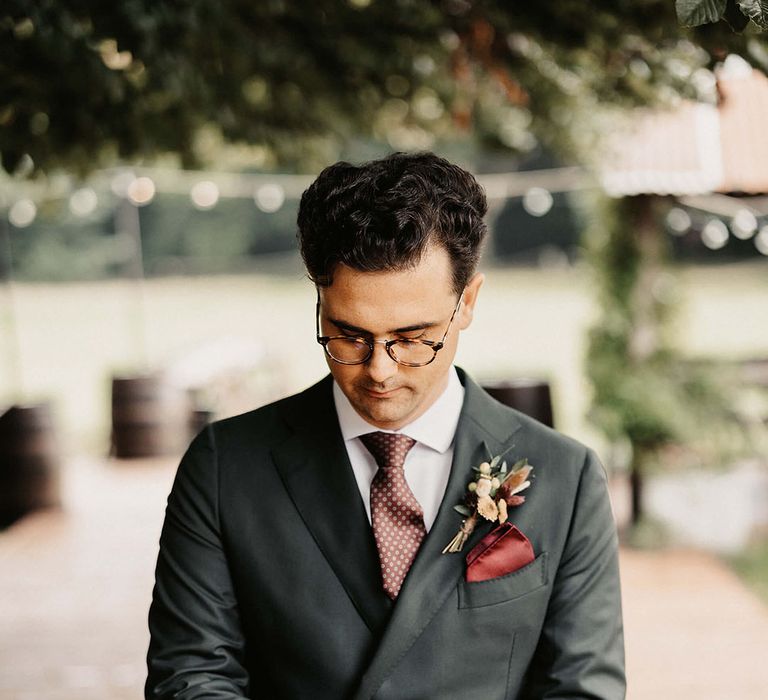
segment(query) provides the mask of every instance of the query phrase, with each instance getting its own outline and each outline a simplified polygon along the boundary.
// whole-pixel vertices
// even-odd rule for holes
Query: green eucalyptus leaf
[[[723,17],[733,31],[739,33],[743,31],[749,23],[750,19],[740,7],[740,4],[738,0],[727,0],[727,5],[725,13]]]
[[[501,456],[496,456],[491,460],[490,465],[491,469],[494,469],[498,464],[501,458]]]
[[[764,29],[768,28],[768,1],[764,0],[737,0],[737,3],[743,14],[745,15],[759,26]]]
[[[454,505],[454,510],[466,517],[471,516],[472,512],[468,506],[462,504]]]
[[[675,4],[678,21],[685,26],[696,26],[718,22],[724,14],[726,7],[726,0],[676,0]]]

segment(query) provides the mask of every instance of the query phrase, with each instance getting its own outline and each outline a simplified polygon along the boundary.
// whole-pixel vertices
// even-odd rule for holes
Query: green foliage
[[[768,535],[764,534],[747,547],[742,553],[728,558],[728,562],[747,584],[751,586],[764,601],[768,603]]]
[[[652,550],[657,551],[673,545],[674,540],[673,536],[668,527],[663,521],[646,515],[637,523],[632,527],[621,533],[623,544],[637,550]]]
[[[737,0],[727,0],[727,4],[725,12],[722,17],[731,28],[736,32],[742,32],[749,24],[749,17],[744,14],[739,7]]]
[[[675,6],[678,18],[682,25],[690,27],[719,22],[722,18],[736,31],[742,31],[751,20],[762,29],[768,28],[768,3],[763,0],[676,0]]]
[[[678,18],[683,25],[688,26],[696,26],[719,21],[725,12],[726,6],[726,0],[676,0],[676,9]]]
[[[738,0],[737,5],[744,15],[750,19],[763,29],[768,28],[768,4],[763,0]]]
[[[675,295],[661,292],[668,258],[660,219],[666,204],[658,198],[636,197],[614,200],[603,197],[593,204],[585,241],[598,289],[602,315],[590,333],[587,360],[587,372],[594,389],[591,420],[613,440],[628,439],[636,452],[648,458],[653,451],[668,443],[684,444],[715,460],[737,444],[742,446],[745,438],[736,427],[728,408],[732,403],[723,381],[717,381],[715,368],[688,361],[673,349],[669,333],[669,323],[673,316]]]
[[[149,275],[201,273],[214,273],[252,269],[257,256],[277,252],[295,252],[295,223],[298,201],[289,198],[278,212],[268,214],[258,209],[250,198],[222,198],[214,209],[203,211],[196,210],[186,196],[165,193],[156,195],[151,204],[139,209],[144,270]],[[85,218],[69,212],[66,199],[48,199],[34,223],[25,229],[9,228],[13,259],[13,274],[16,279],[35,281],[61,281],[101,279],[131,275],[135,250],[130,237],[116,232],[115,216],[118,200],[104,184],[97,188],[99,207]]]
[[[763,48],[731,33],[723,23],[690,30],[679,27],[671,0],[517,3],[495,0],[470,3],[462,0],[317,1],[279,0],[128,0],[114,4],[91,0],[6,0],[0,10],[0,153],[5,171],[47,173],[62,166],[83,173],[117,160],[144,160],[166,153],[175,153],[182,166],[216,166],[232,144],[245,148],[253,165],[312,171],[335,158],[348,140],[360,135],[381,140],[398,149],[430,148],[435,139],[454,139],[472,134],[484,144],[525,153],[541,144],[565,154],[588,154],[599,126],[593,122],[598,105],[640,104],[676,93],[697,96],[692,74],[735,50],[758,62]]]

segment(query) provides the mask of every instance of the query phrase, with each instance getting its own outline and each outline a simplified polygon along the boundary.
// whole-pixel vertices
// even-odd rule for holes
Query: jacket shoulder
[[[247,443],[253,445],[267,446],[283,439],[300,423],[311,423],[312,416],[320,413],[327,414],[333,407],[330,381],[326,378],[316,384],[300,392],[269,403],[241,414],[215,421],[208,426],[218,446]]]

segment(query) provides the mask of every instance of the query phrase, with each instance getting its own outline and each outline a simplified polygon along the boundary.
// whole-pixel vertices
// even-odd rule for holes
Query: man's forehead
[[[428,293],[420,293],[414,289],[410,289],[405,292],[401,289],[388,293],[374,289],[338,290],[328,287],[320,292],[322,316],[337,326],[348,330],[381,334],[431,327],[443,322],[450,305],[454,301],[449,292],[441,294],[432,290]]]
[[[324,317],[339,326],[353,330],[376,331],[402,331],[408,328],[422,328],[437,324],[445,314],[445,307],[449,300],[446,296],[432,300],[416,295],[410,298],[403,298],[398,296],[368,295],[359,297],[352,295],[336,295],[328,288],[320,296],[322,313]]]

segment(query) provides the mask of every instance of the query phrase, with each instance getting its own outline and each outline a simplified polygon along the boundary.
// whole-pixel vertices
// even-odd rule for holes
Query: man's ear
[[[458,318],[458,325],[461,330],[466,329],[471,323],[473,319],[475,304],[476,304],[480,288],[484,282],[485,276],[480,273],[476,273],[469,281],[466,286],[464,292],[464,300],[459,311]]]

